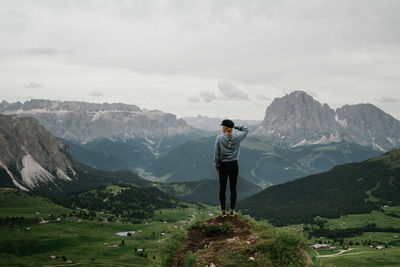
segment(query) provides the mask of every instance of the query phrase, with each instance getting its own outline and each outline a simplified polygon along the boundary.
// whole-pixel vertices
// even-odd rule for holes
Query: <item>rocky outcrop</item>
[[[56,138],[37,121],[39,120],[29,117],[19,117],[15,115],[0,115],[0,169],[2,169],[1,184],[7,184],[7,180],[17,188],[27,191],[36,189],[41,186],[51,184],[56,188],[60,181],[65,182],[73,181],[77,179],[77,175],[73,167],[74,161],[67,146]]]
[[[3,101],[0,105],[0,113],[7,114],[16,114],[20,116],[30,116],[38,119],[43,126],[56,136],[68,140],[84,144],[94,140],[107,139],[114,141],[124,141],[129,139],[142,138],[151,146],[156,144],[160,139],[165,138],[196,133],[196,129],[190,126],[182,119],[177,119],[176,115],[156,110],[141,110],[138,106],[119,103],[110,104],[106,103],[101,104],[76,101],[59,101],[34,99],[23,103],[18,102],[10,103]]]
[[[344,140],[358,143],[362,145],[371,146],[375,149],[380,150],[387,150],[400,146],[400,122],[390,115],[384,112],[372,104],[358,104],[356,105],[346,105],[336,110],[336,120],[341,126]]]

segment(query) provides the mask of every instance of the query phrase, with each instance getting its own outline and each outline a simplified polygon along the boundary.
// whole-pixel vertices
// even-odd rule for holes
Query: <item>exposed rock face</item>
[[[400,122],[388,114],[371,104],[346,105],[340,108],[335,111],[326,104],[322,104],[314,99],[309,95],[302,91],[296,91],[281,98],[277,98],[268,106],[263,122],[253,131],[249,134],[260,137],[275,144],[282,144],[290,146],[295,146],[313,144],[323,144],[343,141],[354,142],[366,146],[370,146],[375,149],[383,151],[400,146]]]
[[[39,124],[38,120],[30,117],[19,117],[15,115],[0,115],[0,169],[3,169],[14,186],[22,190],[30,190],[51,183],[56,186],[59,181],[67,182],[72,181],[77,179],[77,175],[72,166],[74,161],[72,158],[68,147],[60,141],[54,138],[52,134]],[[6,178],[0,177],[2,179]]]
[[[390,115],[384,112],[372,104],[358,104],[356,105],[346,105],[336,110],[336,118],[342,127],[343,134],[346,141],[355,142],[362,145],[371,146],[375,149],[380,150],[386,150],[400,146],[400,122]]]
[[[29,116],[37,118],[43,126],[56,136],[83,144],[91,141],[105,138],[114,141],[123,141],[128,139],[143,138],[150,144],[154,144],[164,137],[172,137],[178,135],[195,133],[197,130],[190,126],[182,119],[177,119],[175,115],[170,113],[166,113],[156,110],[141,110],[138,106],[119,103],[110,104],[106,103],[100,104],[76,101],[29,100],[24,103],[17,102],[12,104],[4,101],[0,104],[0,113],[7,114],[17,114],[21,116]]]

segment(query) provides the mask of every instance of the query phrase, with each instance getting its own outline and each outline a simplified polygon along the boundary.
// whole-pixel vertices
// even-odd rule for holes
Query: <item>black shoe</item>
[[[221,217],[226,217],[227,216],[226,211],[227,210],[222,210],[222,214]]]

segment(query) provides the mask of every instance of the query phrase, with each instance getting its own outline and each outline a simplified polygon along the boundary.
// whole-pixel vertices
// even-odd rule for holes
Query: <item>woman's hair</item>
[[[232,147],[231,146],[231,139],[233,130],[234,129],[226,126],[224,126],[224,132],[225,130],[228,134],[229,138],[228,148]]]

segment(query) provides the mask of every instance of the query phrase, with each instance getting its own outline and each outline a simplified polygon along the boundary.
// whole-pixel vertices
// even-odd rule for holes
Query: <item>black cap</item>
[[[226,126],[230,128],[233,128],[234,126],[234,125],[233,121],[229,120],[230,119],[225,119],[225,121],[224,119],[220,125],[222,125]]]

